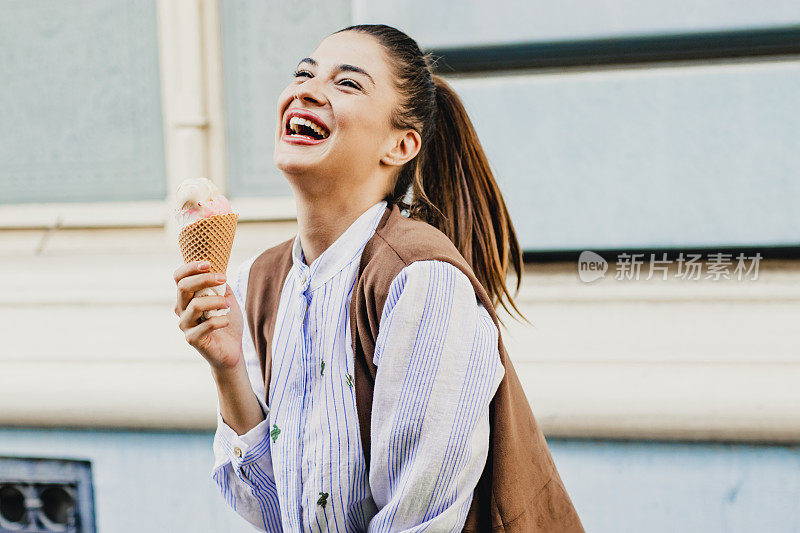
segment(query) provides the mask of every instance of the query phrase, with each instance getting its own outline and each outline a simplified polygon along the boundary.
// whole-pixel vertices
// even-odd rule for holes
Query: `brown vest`
[[[500,358],[506,372],[490,405],[490,439],[487,463],[476,487],[463,531],[523,533],[548,532],[568,533],[584,531],[576,512],[556,469],[543,434],[538,425],[500,337],[498,341]],[[398,206],[390,204],[363,250],[350,306],[350,316],[354,358],[354,383],[361,441],[368,469],[370,456],[370,427],[373,390],[377,367],[372,363],[381,315],[391,283],[400,271],[414,261],[425,260],[447,261],[460,269],[470,280],[478,298],[499,328],[496,312],[486,292],[467,263],[447,236],[429,224],[402,216]],[[245,309],[266,386],[266,399],[268,403],[272,354],[271,346],[282,286],[292,266],[292,238],[264,252],[256,258],[250,270]]]

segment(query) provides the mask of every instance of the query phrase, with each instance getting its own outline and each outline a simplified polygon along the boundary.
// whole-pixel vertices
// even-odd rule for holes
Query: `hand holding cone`
[[[210,262],[212,272],[226,273],[238,221],[238,214],[231,212],[230,204],[211,181],[204,178],[185,180],[179,187],[176,196],[176,207],[175,212],[182,224],[178,239],[179,246],[184,262],[206,260]],[[224,296],[227,287],[223,285],[197,291],[196,296],[218,295]],[[227,314],[228,309],[203,311],[203,319]]]

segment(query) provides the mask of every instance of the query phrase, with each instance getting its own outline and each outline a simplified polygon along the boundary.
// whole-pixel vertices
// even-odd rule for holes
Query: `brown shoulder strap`
[[[397,254],[388,249],[377,232],[368,240],[363,249],[351,296],[350,309],[350,322],[354,360],[354,386],[361,442],[368,476],[371,452],[371,417],[374,385],[377,368],[373,361],[376,339],[382,312],[392,280],[405,265]],[[376,228],[384,227],[388,219],[393,213],[393,209],[387,209]],[[370,269],[365,268],[376,256],[381,258],[381,265],[372,264]]]
[[[374,385],[377,368],[373,360],[376,340],[378,336],[381,317],[391,283],[404,267],[417,260],[438,260],[452,263],[467,275],[484,306],[493,309],[484,290],[466,262],[446,236],[428,224],[403,217],[398,206],[393,204],[385,213],[379,223],[373,236],[364,247],[351,300],[350,321],[354,355],[354,381],[362,445],[368,470],[370,457],[370,445],[371,409]]]
[[[264,400],[268,406],[272,353],[271,347],[281,293],[285,280],[293,264],[291,253],[294,237],[280,244],[265,251],[255,259],[250,269],[246,294],[245,309],[250,332],[259,361],[266,392]]]

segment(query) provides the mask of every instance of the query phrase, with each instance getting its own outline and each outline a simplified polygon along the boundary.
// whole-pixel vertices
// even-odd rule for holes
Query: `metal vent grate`
[[[50,532],[69,533],[95,533],[93,496],[91,477],[91,464],[87,461],[29,458],[0,457],[0,533],[13,532],[40,533]]]

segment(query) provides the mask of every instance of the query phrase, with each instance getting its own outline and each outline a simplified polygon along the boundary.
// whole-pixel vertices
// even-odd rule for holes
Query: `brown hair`
[[[515,293],[520,289],[522,266],[522,253],[506,206],[476,132],[458,95],[444,79],[431,71],[434,63],[429,54],[423,54],[415,40],[396,28],[380,24],[353,25],[336,32],[355,31],[374,36],[386,51],[393,69],[396,87],[403,100],[391,116],[392,126],[398,129],[415,129],[423,139],[420,152],[401,169],[393,188],[384,199],[409,209],[411,216],[426,221],[447,235],[467,261],[489,295],[495,309],[500,303],[508,313],[512,313],[507,303],[524,319],[507,288],[505,280],[509,267],[513,267],[517,278]],[[404,201],[410,186],[413,196],[412,204]]]

